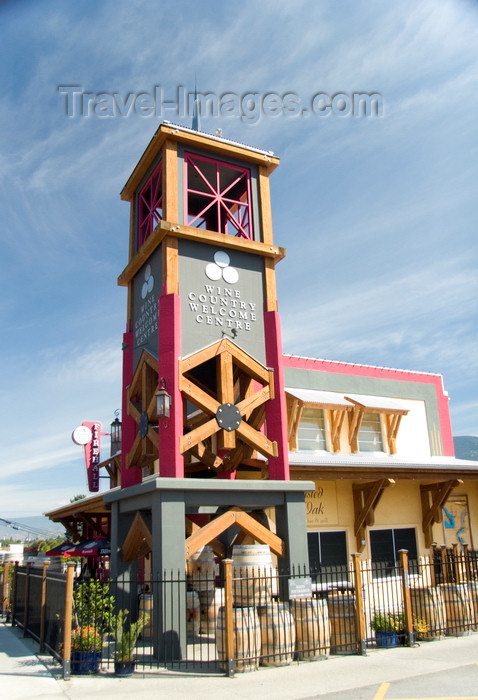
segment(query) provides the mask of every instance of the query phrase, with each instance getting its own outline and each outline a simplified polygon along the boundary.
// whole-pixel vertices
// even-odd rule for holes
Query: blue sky
[[[1,400],[0,517],[11,518],[38,514],[61,505],[86,488],[82,449],[72,444],[71,431],[84,419],[101,420],[106,431],[120,403],[121,351],[126,295],[115,283],[127,260],[129,210],[118,194],[162,118],[132,109],[128,116],[66,115],[66,98],[58,86],[78,85],[81,92],[127,95],[152,92],[160,85],[165,100],[174,100],[179,85],[192,93],[196,77],[201,92],[267,95],[293,93],[307,106],[314,94],[380,93],[384,112],[380,118],[278,114],[253,121],[233,115],[202,119],[202,129],[213,133],[220,127],[225,137],[274,152],[282,161],[271,180],[275,241],[289,253],[277,270],[285,353],[444,374],[455,435],[478,435],[477,261],[478,105],[478,3],[467,0],[413,1],[362,0],[205,2],[86,1],[0,1],[2,45],[0,113],[1,299]],[[165,109],[162,117],[189,127],[192,120]]]

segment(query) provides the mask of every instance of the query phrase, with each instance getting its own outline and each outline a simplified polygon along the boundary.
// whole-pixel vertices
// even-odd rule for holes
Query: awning
[[[372,412],[387,412],[407,414],[409,409],[404,408],[403,405],[394,400],[387,397],[355,394],[346,394],[344,398],[353,404]]]
[[[284,391],[305,404],[323,407],[338,407],[351,408],[352,404],[346,400],[343,394],[333,392],[308,389],[286,387]]]

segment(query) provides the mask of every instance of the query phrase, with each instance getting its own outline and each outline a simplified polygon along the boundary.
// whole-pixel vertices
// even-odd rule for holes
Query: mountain
[[[19,517],[18,519],[6,518],[0,518],[0,538],[12,538],[20,540],[46,539],[63,536],[65,530],[62,524],[54,523],[44,516],[31,516],[27,517]]]
[[[461,459],[473,460],[478,461],[478,437],[474,436],[459,436],[452,439],[454,440],[455,454],[456,458]]]

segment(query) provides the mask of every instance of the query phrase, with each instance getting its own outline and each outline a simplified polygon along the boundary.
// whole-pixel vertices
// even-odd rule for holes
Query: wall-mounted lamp
[[[161,377],[159,386],[155,394],[156,400],[156,410],[158,418],[170,418],[171,397],[168,393],[166,389],[166,383],[164,378]]]

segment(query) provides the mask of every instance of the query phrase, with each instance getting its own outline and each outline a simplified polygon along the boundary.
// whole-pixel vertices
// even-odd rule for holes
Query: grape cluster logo
[[[205,271],[206,276],[212,281],[217,281],[222,279],[229,284],[234,284],[238,281],[239,277],[238,271],[234,267],[230,266],[230,259],[227,253],[223,251],[217,251],[214,255],[214,262],[207,264]]]

